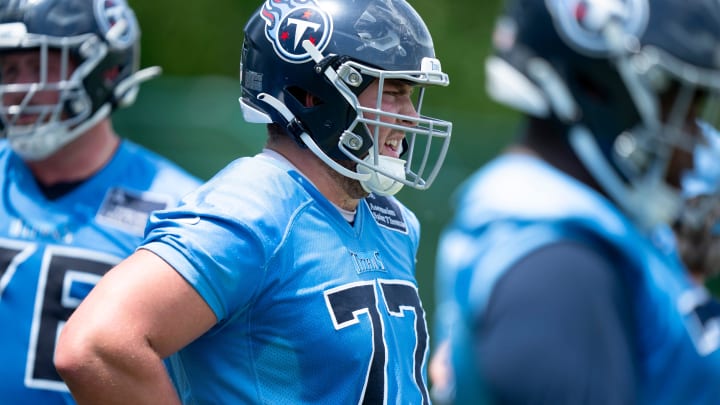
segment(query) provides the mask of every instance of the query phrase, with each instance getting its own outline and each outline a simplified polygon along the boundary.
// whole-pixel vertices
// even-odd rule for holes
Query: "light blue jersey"
[[[530,253],[559,241],[577,241],[611,255],[631,301],[627,310],[633,320],[630,333],[637,371],[637,397],[640,404],[720,404],[720,317],[720,312],[706,290],[692,282],[671,249],[659,249],[654,241],[642,233],[607,201],[586,187],[538,160],[524,156],[505,156],[495,160],[467,181],[462,189],[454,221],[441,238],[438,263],[439,296],[438,329],[451,338],[458,403],[475,403],[482,396],[480,372],[474,360],[475,338],[483,327],[483,318],[504,275]],[[594,365],[577,363],[577,371],[586,374]],[[533,339],[534,331],[525,329],[526,339]],[[579,273],[583,263],[577,263]]]
[[[145,246],[173,266],[198,292],[218,317],[219,323],[172,358],[173,378],[184,403],[251,404],[338,404],[427,403],[426,370],[428,334],[414,274],[420,227],[415,216],[395,199],[370,196],[360,202],[353,226],[308,180],[286,163],[263,154],[255,157],[239,159],[186,199],[181,207],[153,214]]]
[[[155,209],[163,209],[175,204],[181,196],[195,188],[200,183],[173,164],[151,152],[125,140],[120,145],[112,160],[98,173],[65,195],[51,202],[44,197],[27,167],[8,147],[5,141],[0,141],[0,171],[3,175],[0,184],[0,322],[3,326],[0,335],[0,403],[52,404],[72,401],[68,390],[54,368],[53,357],[56,339],[62,326],[72,312],[104,273],[134,250],[140,244],[149,213]]]

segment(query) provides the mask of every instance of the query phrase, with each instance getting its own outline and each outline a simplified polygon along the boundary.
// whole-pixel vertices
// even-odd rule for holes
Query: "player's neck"
[[[113,156],[120,142],[111,125],[108,119],[102,121],[82,135],[68,144],[52,155],[40,161],[26,162],[37,181],[44,186],[51,186],[58,183],[82,181],[90,177],[102,168]]]
[[[521,136],[517,150],[529,151],[556,168],[603,194],[604,192],[582,162],[578,158],[568,140],[568,126],[555,120],[540,119],[529,117],[524,132]]]
[[[307,148],[300,148],[291,138],[286,138],[270,143],[267,147],[281,154],[306,176],[325,197],[336,206],[344,210],[351,212],[355,211],[360,201],[360,197],[356,198],[350,195],[347,189],[350,179],[344,177],[329,167],[318,158]]]

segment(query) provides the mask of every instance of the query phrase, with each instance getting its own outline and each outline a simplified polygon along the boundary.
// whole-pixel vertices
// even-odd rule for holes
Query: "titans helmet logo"
[[[607,43],[603,31],[611,22],[619,22],[625,34],[639,37],[646,28],[649,14],[648,0],[546,0],[547,7],[553,17],[556,28],[568,45],[580,52],[592,54],[602,54],[608,52]]]
[[[95,0],[94,5],[95,17],[98,23],[100,29],[110,44],[117,48],[123,49],[128,47],[135,43],[139,35],[139,28],[133,12],[129,7],[125,0]],[[111,29],[116,28],[117,24],[123,24],[113,35],[108,35]]]
[[[333,24],[330,15],[322,9],[312,0],[266,0],[260,16],[266,21],[265,31],[266,37],[272,44],[277,55],[282,59],[291,63],[303,63],[310,60],[311,56],[302,46],[303,40],[308,40],[312,43],[322,52],[329,42],[333,29]]]

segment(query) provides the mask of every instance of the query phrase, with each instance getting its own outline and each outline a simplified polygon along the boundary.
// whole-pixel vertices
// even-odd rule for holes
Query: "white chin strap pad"
[[[383,196],[390,196],[396,194],[403,187],[403,183],[385,175],[379,173],[365,165],[357,164],[357,172],[363,174],[370,174],[369,180],[361,180],[360,182],[364,190],[368,192]],[[395,177],[401,178],[405,178],[405,160],[384,155],[380,155],[377,167]],[[363,160],[373,167],[373,155],[369,155]]]

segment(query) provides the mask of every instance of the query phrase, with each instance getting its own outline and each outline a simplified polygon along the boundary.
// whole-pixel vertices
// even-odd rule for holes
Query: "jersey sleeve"
[[[187,282],[191,284],[211,308],[219,320],[225,319],[233,310],[246,306],[251,300],[263,277],[265,260],[262,244],[253,233],[239,224],[224,218],[204,214],[198,211],[177,210],[155,212],[150,220],[143,248],[154,252],[174,268]]]
[[[517,262],[499,281],[488,302],[487,309],[473,334],[476,348],[475,356],[483,379],[491,394],[499,403],[596,404],[624,404],[635,403],[635,373],[632,354],[628,299],[618,273],[619,269],[600,252],[580,243],[572,242],[559,242],[541,248]]]

